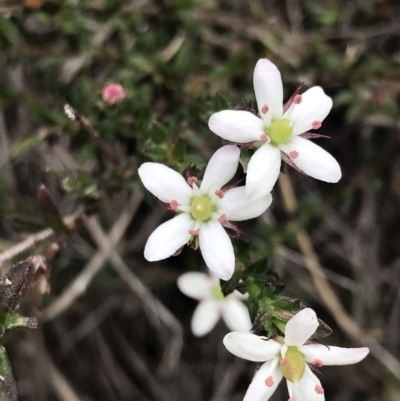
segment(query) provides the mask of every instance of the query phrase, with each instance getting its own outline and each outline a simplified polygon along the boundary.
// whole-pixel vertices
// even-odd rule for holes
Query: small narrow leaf
[[[65,224],[63,220],[60,212],[58,208],[54,202],[49,192],[43,184],[38,191],[38,195],[39,201],[45,221],[49,227],[51,227],[55,232],[60,233],[64,233],[68,232],[68,228]]]

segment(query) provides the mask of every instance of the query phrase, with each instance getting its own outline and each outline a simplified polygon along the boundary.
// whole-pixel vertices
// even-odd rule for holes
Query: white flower
[[[307,308],[302,310],[286,323],[285,338],[279,337],[269,339],[249,333],[232,332],[226,335],[223,341],[227,349],[236,356],[255,362],[265,362],[256,373],[243,401],[267,401],[274,392],[282,378],[286,378],[290,401],[324,401],[324,391],[318,378],[311,370],[308,364],[318,367],[325,365],[344,365],[356,363],[362,360],[369,352],[369,348],[343,348],[313,343],[306,343],[318,327],[318,321],[315,312],[311,309]]]
[[[198,272],[189,272],[180,276],[177,281],[178,287],[182,293],[191,298],[197,299],[199,303],[195,310],[191,323],[191,328],[194,335],[199,337],[208,334],[214,327],[221,317],[230,330],[243,331],[248,332],[252,327],[247,307],[239,300],[247,298],[236,290],[225,298],[222,292],[218,277]]]
[[[198,241],[202,255],[208,267],[220,278],[224,280],[230,279],[234,271],[235,265],[235,258],[232,243],[222,224],[231,221],[240,221],[254,218],[259,216],[268,208],[272,201],[271,195],[267,194],[256,201],[247,198],[244,187],[231,188],[223,192],[221,188],[233,178],[239,163],[240,151],[237,146],[227,145],[216,151],[209,161],[200,188],[196,184],[197,180],[194,176],[189,178],[190,186],[180,174],[164,165],[156,163],[144,163],[138,170],[139,175],[145,187],[160,200],[170,205],[170,209],[180,212],[177,216],[158,227],[150,236],[145,247],[144,256],[148,261],[156,261],[168,258],[188,242],[193,235],[198,235]]]
[[[328,182],[338,182],[341,177],[341,170],[336,160],[327,152],[301,135],[312,129],[318,129],[332,108],[332,99],[326,95],[321,87],[316,86],[309,89],[301,95],[295,94],[289,101],[287,105],[283,106],[283,90],[280,72],[274,64],[266,59],[259,59],[254,71],[254,87],[260,118],[248,111],[238,111],[226,110],[213,114],[209,119],[209,129],[221,137],[236,143],[246,143],[258,141],[261,145],[253,155],[248,165],[246,184],[246,194],[252,199],[257,199],[269,193],[276,182],[280,172],[281,164],[281,155],[289,164],[314,178]]]

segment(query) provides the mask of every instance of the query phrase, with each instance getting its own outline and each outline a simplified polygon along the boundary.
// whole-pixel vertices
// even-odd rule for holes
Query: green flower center
[[[287,380],[294,383],[298,383],[304,375],[305,369],[305,362],[304,355],[296,348],[298,347],[289,346],[286,354],[285,358],[281,359],[280,364],[280,368],[283,375]]]
[[[220,300],[224,299],[224,296],[221,288],[219,284],[217,285],[215,285],[212,289],[212,295],[213,295],[215,299]]]
[[[287,119],[280,119],[276,120],[273,120],[269,129],[268,135],[270,136],[272,144],[277,145],[282,144],[288,141],[292,134],[293,133],[293,129],[289,120]]]
[[[206,196],[201,196],[194,198],[191,203],[191,214],[194,219],[200,221],[204,221],[210,218],[213,210],[212,205],[210,199]]]

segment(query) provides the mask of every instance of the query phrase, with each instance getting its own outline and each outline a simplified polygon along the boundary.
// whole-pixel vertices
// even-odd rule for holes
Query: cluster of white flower
[[[332,156],[308,139],[324,136],[307,131],[319,129],[332,107],[332,101],[318,85],[300,94],[298,90],[284,105],[281,75],[276,66],[267,59],[260,59],[257,64],[254,73],[254,88],[258,107],[259,117],[250,111],[238,111],[226,110],[215,113],[209,119],[209,129],[222,138],[233,143],[218,149],[210,159],[201,182],[195,176],[185,177],[163,164],[149,162],[140,166],[138,173],[145,187],[164,204],[178,215],[157,228],[151,235],[146,244],[144,254],[147,261],[157,261],[170,257],[191,240],[199,247],[205,262],[213,274],[187,273],[178,278],[178,287],[186,295],[199,301],[192,320],[192,333],[197,336],[202,336],[210,332],[221,316],[230,329],[235,330],[224,338],[224,344],[229,351],[242,358],[258,362],[265,362],[257,372],[245,396],[245,401],[268,401],[283,376],[287,381],[290,401],[323,401],[324,391],[318,379],[309,367],[328,365],[357,363],[367,355],[369,348],[346,349],[324,346],[309,340],[318,327],[318,319],[311,309],[303,309],[286,323],[284,337],[265,338],[250,333],[251,323],[247,309],[241,301],[244,297],[236,291],[224,299],[218,279],[229,280],[235,271],[235,257],[231,240],[223,227],[235,228],[233,222],[255,218],[265,212],[272,202],[271,192],[281,171],[281,159],[297,170],[314,178],[331,183],[338,182],[341,177],[341,168]],[[246,185],[239,187],[225,187],[236,173],[240,158],[240,146],[248,146],[256,149],[247,166]]]

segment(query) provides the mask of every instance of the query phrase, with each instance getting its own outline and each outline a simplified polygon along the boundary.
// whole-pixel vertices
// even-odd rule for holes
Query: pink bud
[[[109,84],[104,87],[102,94],[103,100],[107,103],[111,105],[116,104],[122,101],[125,97],[125,91],[123,87],[119,84],[118,84],[112,83],[114,84]]]

